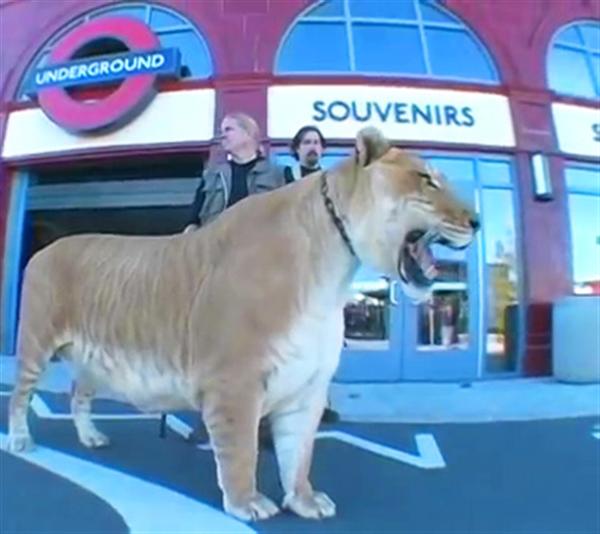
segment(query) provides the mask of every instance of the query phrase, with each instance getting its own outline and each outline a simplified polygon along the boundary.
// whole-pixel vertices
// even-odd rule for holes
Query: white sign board
[[[290,138],[302,125],[313,124],[320,128],[326,138],[354,138],[358,130],[366,126],[377,126],[389,139],[399,141],[416,141],[511,147],[516,145],[508,99],[502,95],[463,91],[397,87],[341,85],[325,85],[297,86],[271,86],[268,91],[268,133],[271,138]]]
[[[40,108],[15,111],[9,115],[2,154],[2,158],[13,158],[62,153],[119,147],[143,146],[207,141],[212,139],[214,135],[215,93],[213,89],[192,89],[158,94],[149,106],[134,120],[118,130],[109,133],[94,135],[77,135],[66,131],[51,121]]]
[[[559,103],[552,103],[552,109],[555,129],[560,150],[565,153],[600,158],[600,108],[595,108]]]

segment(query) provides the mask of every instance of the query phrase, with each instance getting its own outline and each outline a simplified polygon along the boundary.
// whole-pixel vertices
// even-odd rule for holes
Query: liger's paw
[[[292,511],[302,517],[310,519],[321,519],[335,516],[336,512],[336,505],[324,492],[313,492],[308,494],[298,494],[294,493],[286,495],[283,502],[283,507]]]
[[[275,503],[265,496],[259,493],[256,493],[244,502],[231,503],[226,497],[224,500],[224,508],[226,512],[244,521],[255,521],[269,518],[279,513],[279,509]]]

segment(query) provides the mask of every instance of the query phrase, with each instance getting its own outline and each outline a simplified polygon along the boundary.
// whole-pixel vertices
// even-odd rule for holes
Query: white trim
[[[58,153],[73,152],[98,148],[103,149],[121,147],[203,142],[211,140],[214,134],[215,95],[214,89],[193,89],[159,94],[147,108],[134,120],[119,130],[107,134],[91,135],[75,135],[64,130],[51,121],[40,109],[30,109],[12,112],[8,118],[2,155],[5,159]]]
[[[594,140],[600,138],[600,102],[591,107],[553,102],[552,111],[554,126],[559,147],[563,153],[600,158],[600,140]]]

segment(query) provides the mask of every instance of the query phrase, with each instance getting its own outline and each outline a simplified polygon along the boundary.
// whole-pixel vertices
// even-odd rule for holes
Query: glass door
[[[402,342],[402,305],[399,288],[395,282],[365,266],[361,266],[352,283],[351,296],[344,309],[345,328],[344,345],[338,370],[335,377],[336,381],[391,381],[400,379],[400,357]]]
[[[473,378],[479,375],[479,363],[481,323],[480,310],[480,275],[479,271],[480,241],[479,236],[466,250],[455,250],[437,245],[432,246],[439,274],[433,285],[431,298],[427,302],[416,305],[404,298],[403,304],[404,326],[405,332],[402,365],[402,378],[408,380],[453,380]],[[473,162],[436,157],[432,163],[448,177],[458,195],[471,205],[475,205],[475,180],[471,180],[473,173]],[[459,180],[452,179],[459,175]]]

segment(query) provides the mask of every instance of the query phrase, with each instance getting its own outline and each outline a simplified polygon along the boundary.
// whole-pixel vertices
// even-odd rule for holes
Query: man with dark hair
[[[290,183],[301,178],[306,175],[316,171],[320,170],[320,162],[323,152],[326,147],[326,140],[318,128],[311,125],[301,127],[294,136],[290,145],[292,155],[298,161],[293,165],[285,167],[284,171],[284,175],[286,183]]]
[[[286,183],[291,183],[311,173],[321,170],[321,158],[326,147],[327,143],[322,133],[316,126],[307,125],[300,128],[294,136],[290,144],[291,152],[297,163],[284,167],[284,177]],[[337,422],[339,419],[339,414],[330,408],[328,401],[328,405],[325,409],[322,418],[322,422]]]

